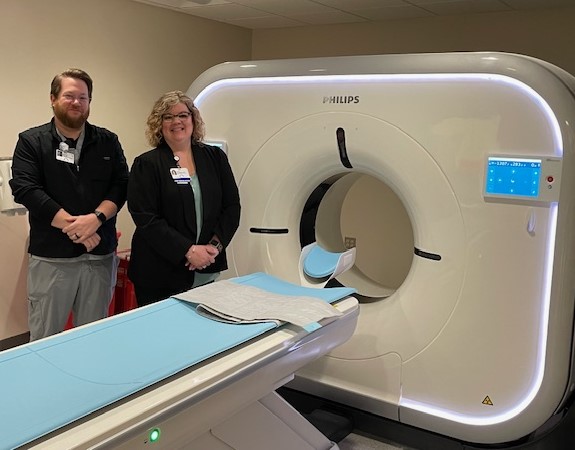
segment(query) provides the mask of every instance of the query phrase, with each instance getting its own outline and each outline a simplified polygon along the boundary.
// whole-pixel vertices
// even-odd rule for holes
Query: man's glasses
[[[77,100],[81,103],[88,103],[89,101],[89,97],[83,95],[79,96],[75,96],[71,94],[63,94],[62,97],[66,102],[72,103]]]
[[[181,112],[183,113],[175,114],[176,115],[170,114],[164,114],[162,117],[163,121],[167,122],[171,122],[175,120],[176,118],[182,121],[183,121],[187,119],[192,115],[191,112]]]

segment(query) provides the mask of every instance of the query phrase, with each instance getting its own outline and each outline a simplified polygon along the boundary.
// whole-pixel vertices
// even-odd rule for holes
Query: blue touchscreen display
[[[541,159],[514,158],[504,157],[489,157],[486,178],[486,184],[485,188],[486,194],[494,195],[515,196],[530,198],[536,198],[539,194],[541,166]]]

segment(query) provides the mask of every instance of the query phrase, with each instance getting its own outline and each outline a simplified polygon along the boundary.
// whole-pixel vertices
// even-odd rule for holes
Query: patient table
[[[85,448],[144,449],[280,449],[338,449],[273,391],[291,380],[294,372],[347,340],[355,329],[358,313],[357,301],[351,296],[353,290],[348,288],[316,289],[292,285],[260,272],[230,280],[281,295],[312,296],[333,304],[341,314],[336,318],[323,319],[309,328],[286,323],[279,326],[272,322],[245,324],[228,324],[208,319],[197,313],[195,304],[173,298],[0,353],[2,407],[0,411],[0,448],[76,449]]]

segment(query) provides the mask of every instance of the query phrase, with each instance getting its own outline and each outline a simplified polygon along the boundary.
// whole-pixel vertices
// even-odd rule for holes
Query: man
[[[24,205],[29,211],[30,234],[29,243],[28,291],[30,340],[36,340],[63,331],[71,310],[74,318],[74,325],[80,325],[106,317],[115,284],[117,264],[115,254],[117,239],[115,226],[117,213],[126,201],[128,169],[123,150],[116,135],[108,130],[88,123],[93,83],[88,73],[78,69],[70,69],[54,77],[51,84],[50,99],[54,116],[50,122],[20,133],[13,157],[11,188],[16,201]]]

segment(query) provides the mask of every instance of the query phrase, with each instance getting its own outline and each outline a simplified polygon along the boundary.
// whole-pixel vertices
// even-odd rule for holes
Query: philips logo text
[[[323,103],[326,104],[349,104],[353,103],[355,104],[359,103],[360,99],[359,96],[324,96],[323,99]]]

